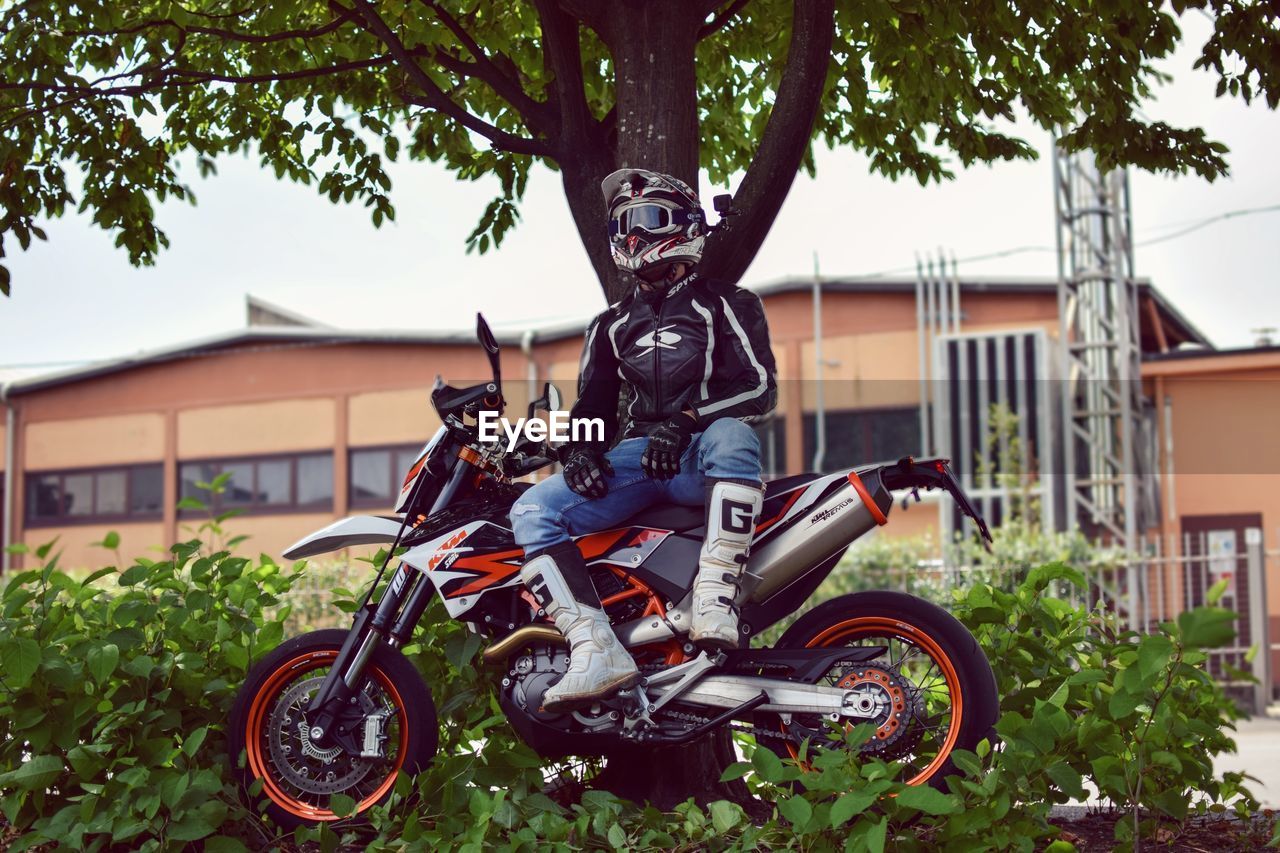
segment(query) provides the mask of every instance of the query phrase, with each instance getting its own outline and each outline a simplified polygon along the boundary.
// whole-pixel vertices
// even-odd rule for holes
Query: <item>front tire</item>
[[[352,757],[335,748],[321,749],[308,742],[300,711],[319,688],[348,635],[348,630],[332,629],[308,633],[285,642],[253,667],[233,706],[228,735],[229,753],[246,795],[264,804],[274,822],[287,829],[341,819],[328,805],[334,793],[354,798],[359,814],[388,798],[399,774],[416,775],[428,766],[438,748],[437,714],[429,689],[414,666],[395,650],[379,644],[366,667],[365,685],[356,696],[361,716],[386,713],[384,756],[375,760]],[[262,781],[261,793],[254,798],[248,793],[256,781]]]
[[[903,781],[913,784],[928,784],[946,792],[945,778],[958,772],[950,758],[955,749],[973,750],[982,739],[994,740],[994,726],[999,714],[998,692],[990,663],[974,637],[953,616],[935,604],[901,592],[873,591],[838,596],[809,611],[783,634],[776,648],[823,648],[841,645],[887,646],[888,652],[869,665],[842,668],[822,676],[829,684],[881,692],[888,700],[885,719],[862,751],[904,763]],[[785,731],[820,739],[823,726],[819,721],[805,721],[797,717],[788,728],[775,716],[770,720]],[[784,757],[799,755],[794,744],[767,739],[769,747]]]

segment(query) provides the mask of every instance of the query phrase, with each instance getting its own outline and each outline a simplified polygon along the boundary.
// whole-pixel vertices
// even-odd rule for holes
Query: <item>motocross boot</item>
[[[739,643],[736,599],[740,579],[745,567],[763,497],[763,488],[760,483],[748,480],[723,479],[708,481],[706,534],[699,560],[699,569],[693,590],[693,606],[690,640],[701,647],[718,649],[736,648]]]
[[[640,674],[631,656],[616,638],[589,575],[584,561],[574,542],[567,542],[545,550],[527,561],[521,571],[521,579],[569,642],[570,658],[568,670],[562,678],[545,692],[542,699],[542,709],[553,712],[570,710],[608,697],[639,682]]]

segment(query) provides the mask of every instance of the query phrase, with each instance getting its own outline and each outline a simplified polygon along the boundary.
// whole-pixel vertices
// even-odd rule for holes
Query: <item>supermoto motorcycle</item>
[[[517,481],[554,461],[547,445],[527,440],[513,447],[480,441],[476,421],[481,411],[503,411],[498,344],[481,316],[477,334],[492,367],[493,381],[457,389],[438,380],[430,398],[443,423],[406,474],[394,516],[346,517],[302,539],[284,553],[292,560],[367,544],[385,543],[388,556],[347,630],[320,630],[288,640],[253,667],[234,705],[228,738],[246,790],[260,790],[274,819],[287,826],[333,820],[332,796],[348,795],[364,810],[388,796],[399,774],[424,770],[438,749],[437,717],[429,686],[401,652],[433,597],[487,642],[482,657],[499,686],[500,704],[519,736],[543,757],[604,756],[626,744],[669,745],[689,743],[721,727],[746,728],[763,747],[795,758],[804,739],[814,748],[847,748],[839,728],[870,722],[875,730],[861,750],[901,764],[910,783],[939,785],[954,769],[949,757],[955,748],[972,748],[991,732],[999,708],[993,673],[975,639],[945,610],[913,596],[887,590],[843,595],[806,610],[772,647],[752,647],[750,642],[773,624],[800,611],[854,540],[887,521],[895,489],[947,490],[988,541],[986,526],[941,459],[788,477],[770,481],[739,596],[741,648],[710,654],[689,644],[690,604],[704,524],[703,507],[666,505],[646,509],[621,525],[576,539],[618,638],[631,652],[645,675],[640,685],[589,707],[561,714],[544,711],[540,697],[568,669],[566,642],[520,582],[521,550],[513,541],[507,512],[528,484]],[[549,384],[530,408],[559,409],[559,394]],[[379,584],[395,553],[400,557],[388,583]]]

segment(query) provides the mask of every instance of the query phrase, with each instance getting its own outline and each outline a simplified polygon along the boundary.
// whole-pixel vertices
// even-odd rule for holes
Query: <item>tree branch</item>
[[[535,156],[552,156],[555,149],[547,142],[507,132],[474,115],[448,97],[432,80],[415,60],[413,55],[377,12],[370,0],[352,0],[363,21],[362,27],[386,44],[389,54],[422,94],[418,97],[401,90],[400,95],[409,103],[438,111],[452,118],[468,129],[486,138],[496,149]],[[330,0],[330,7],[345,8]]]
[[[135,96],[153,93],[171,85],[192,85],[205,82],[222,82],[236,84],[259,84],[327,76],[394,63],[396,59],[388,53],[376,57],[328,66],[287,72],[252,75],[230,75],[179,68],[166,69],[151,81],[125,86],[98,88],[99,83],[147,73],[150,69],[144,66],[133,72],[111,75],[80,86],[28,83],[0,83],[0,90],[66,92],[84,95],[108,95]],[[415,55],[428,55],[425,50]],[[169,80],[170,76],[179,79]]]
[[[559,9],[576,20],[580,21],[599,34],[607,22],[607,12],[600,0],[557,0],[556,4]]]
[[[697,34],[697,39],[700,41],[714,34],[727,25],[735,16],[751,0],[734,0],[712,19],[701,27]]]
[[[418,0],[421,4],[429,8],[460,41],[475,60],[469,63],[446,53],[441,53],[454,63],[454,71],[480,80],[488,85],[517,111],[531,128],[546,130],[551,120],[547,105],[531,98],[518,80],[506,74],[480,46],[455,17],[433,0]]]
[[[183,25],[171,19],[153,19],[116,30],[83,30],[62,32],[58,35],[75,38],[133,35],[147,30],[170,27],[185,33],[207,35],[238,43],[265,44],[294,39],[304,40],[319,37],[334,31],[349,20],[349,15],[340,15],[322,25],[312,28],[291,30],[265,35],[246,33],[211,27]]]
[[[740,214],[709,238],[702,265],[706,274],[732,282],[738,281],[754,257],[776,218],[808,149],[825,88],[834,31],[834,0],[794,0],[792,31],[787,62],[759,147],[746,172],[735,199]]]
[[[539,16],[544,58],[552,75],[552,90],[556,112],[560,119],[559,139],[585,142],[594,122],[585,94],[578,27],[578,20],[561,9],[554,0],[534,0]]]

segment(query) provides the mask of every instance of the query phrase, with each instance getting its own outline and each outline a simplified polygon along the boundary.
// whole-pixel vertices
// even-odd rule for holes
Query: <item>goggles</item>
[[[610,220],[610,237],[618,240],[637,228],[654,235],[674,233],[681,230],[689,223],[696,220],[696,215],[687,210],[670,208],[657,203],[641,203],[627,206],[616,213]]]

